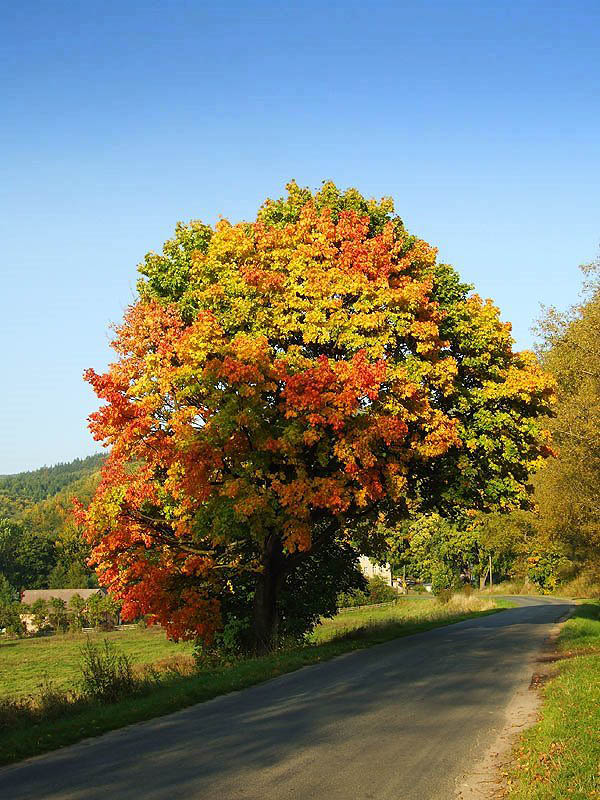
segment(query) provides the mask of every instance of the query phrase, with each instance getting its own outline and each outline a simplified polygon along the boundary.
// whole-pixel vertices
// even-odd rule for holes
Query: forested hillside
[[[77,499],[87,504],[93,495],[99,479],[99,470],[106,456],[99,454],[90,457],[18,474],[0,477],[0,573],[15,591],[30,588],[76,588],[96,584],[95,574],[86,566],[89,550],[72,516],[73,500]]]
[[[60,463],[49,467],[45,466],[36,470],[0,476],[0,514],[4,516],[19,512],[28,506],[51,497],[75,482],[91,475],[99,470],[105,458],[104,454],[97,454],[81,459],[77,458],[69,463]]]

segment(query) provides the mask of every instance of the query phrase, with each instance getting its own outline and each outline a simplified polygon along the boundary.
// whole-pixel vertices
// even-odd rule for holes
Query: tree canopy
[[[587,278],[581,302],[564,313],[552,308],[548,309],[540,323],[542,342],[540,356],[545,368],[555,377],[558,389],[556,415],[549,423],[558,456],[536,479],[536,500],[539,506],[541,528],[550,539],[568,546],[572,557],[579,562],[591,561],[597,565],[600,557],[600,505],[598,501],[598,487],[600,478],[600,332],[600,261],[584,269]]]
[[[554,386],[531,353],[513,352],[510,325],[501,321],[497,307],[471,293],[452,267],[437,262],[435,249],[407,232],[390,199],[367,200],[354,188],[342,193],[330,182],[315,194],[292,183],[285,198],[264,203],[254,222],[179,225],[161,254],[150,253],[140,267],[139,298],[127,311],[113,343],[118,358],[104,375],[88,370],[86,377],[105,404],[90,418],[94,437],[112,448],[90,507],[80,511],[102,581],[123,601],[123,615],[152,614],[175,637],[210,637],[225,624],[223,611],[236,580],[251,580],[255,646],[268,647],[276,633],[281,588],[292,583],[302,564],[354,534],[361,520],[378,518],[390,523],[417,511],[444,513],[529,507],[529,475],[551,451],[542,418],[550,412]],[[368,550],[368,532],[360,546]]]

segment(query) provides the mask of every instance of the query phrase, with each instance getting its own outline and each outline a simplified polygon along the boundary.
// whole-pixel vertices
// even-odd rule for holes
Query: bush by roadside
[[[368,579],[366,587],[364,591],[359,590],[347,593],[341,593],[338,597],[338,603],[340,608],[351,608],[395,601],[398,597],[398,592],[393,587],[389,585],[379,576],[374,576]]]
[[[564,596],[581,599],[583,598],[590,599],[600,599],[600,572],[590,570],[583,573],[577,577],[565,583],[555,592]]]

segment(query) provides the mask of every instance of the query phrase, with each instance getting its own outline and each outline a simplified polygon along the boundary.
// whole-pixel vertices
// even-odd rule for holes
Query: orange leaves
[[[303,521],[296,520],[292,518],[285,521],[283,529],[283,543],[289,552],[306,551],[310,549],[312,542],[312,534],[310,525]]]
[[[352,500],[345,482],[338,476],[329,478],[314,477],[314,478],[301,477],[285,483],[279,480],[273,481],[273,489],[283,507],[288,509],[293,519],[309,518],[312,509],[325,509],[336,515],[347,510]]]
[[[167,594],[168,575],[205,582],[211,575],[211,560],[188,555],[200,541],[207,554],[221,547],[236,525],[244,525],[245,535],[259,544],[267,528],[277,527],[288,550],[309,550],[315,516],[341,518],[382,500],[388,492],[397,500],[407,488],[405,466],[421,448],[443,452],[443,434],[434,441],[427,385],[438,386],[439,310],[431,295],[432,281],[425,268],[430,253],[419,241],[407,239],[397,221],[382,222],[374,235],[370,215],[351,208],[338,212],[308,199],[292,222],[231,225],[222,220],[210,234],[199,223],[190,231],[180,227],[162,257],[151,257],[146,272],[162,287],[155,300],[143,286],[142,300],[129,309],[113,343],[120,359],[103,375],[85,374],[105,405],[90,418],[94,435],[112,446],[110,465],[85,518],[96,562],[106,579],[133,608],[156,615],[177,636],[204,629],[198,615],[206,597],[180,593],[178,603],[190,607],[179,613]],[[408,349],[426,365],[415,382],[397,356]],[[165,300],[165,287],[177,287],[172,303]]]
[[[286,417],[294,417],[307,412],[312,425],[331,425],[334,430],[340,430],[343,426],[345,418],[354,414],[369,401],[374,401],[377,397],[380,387],[386,376],[386,362],[381,359],[373,363],[368,360],[364,351],[359,351],[348,361],[332,361],[324,355],[319,356],[313,366],[293,374],[279,373],[283,385],[282,396],[284,403],[282,410]]]

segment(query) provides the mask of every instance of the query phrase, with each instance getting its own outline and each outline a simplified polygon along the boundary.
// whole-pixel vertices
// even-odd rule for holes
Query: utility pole
[[[492,558],[490,553],[489,555],[489,569],[490,583],[489,590],[491,594],[493,586],[492,563]]]

